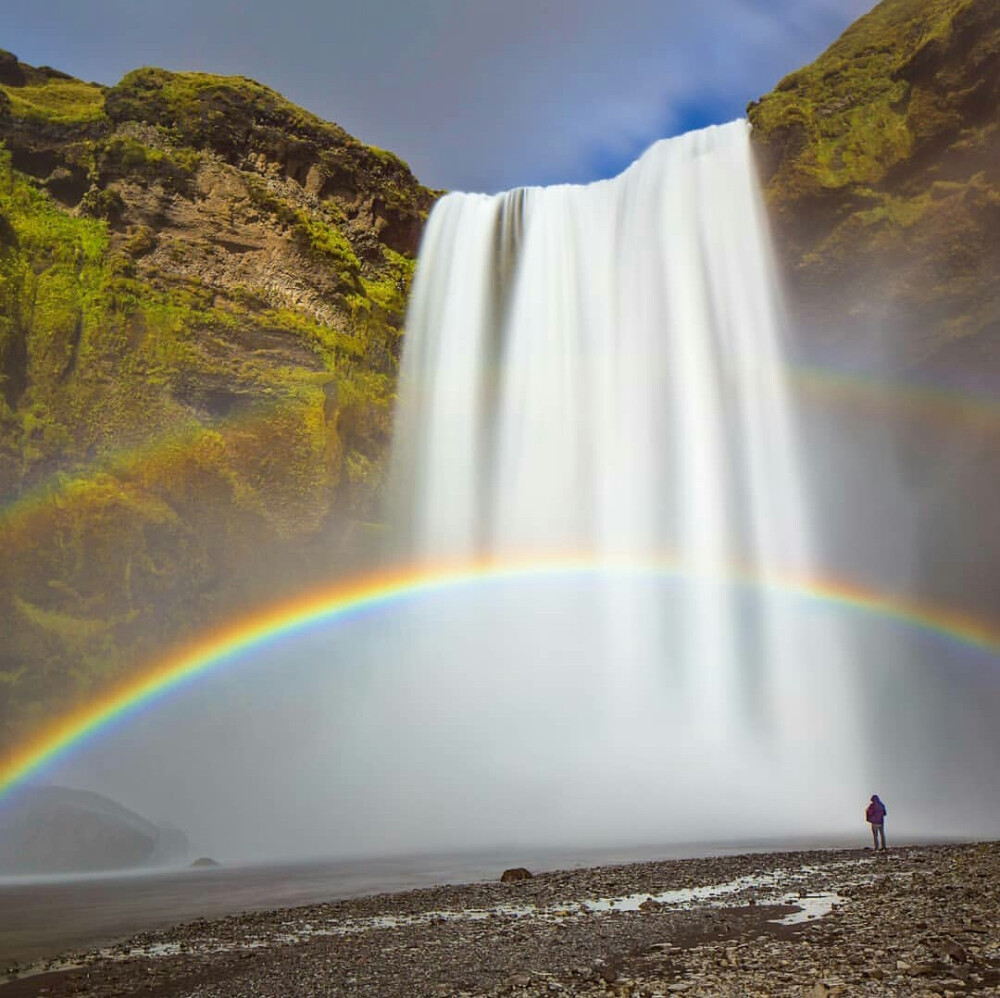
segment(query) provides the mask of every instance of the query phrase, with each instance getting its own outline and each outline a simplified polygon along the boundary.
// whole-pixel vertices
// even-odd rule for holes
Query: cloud
[[[576,0],[569,4],[526,0],[377,0],[358,2],[190,0],[138,5],[132,0],[53,0],[42,7],[27,0],[10,0],[5,44],[27,61],[55,65],[88,79],[114,82],[127,70],[143,64],[249,75],[369,141],[406,157],[422,181],[436,187],[494,190],[520,184],[591,180],[617,171],[653,140],[689,127],[740,115],[747,102],[771,88],[781,76],[818,55],[868,4],[867,0],[707,0],[696,7],[671,0]]]

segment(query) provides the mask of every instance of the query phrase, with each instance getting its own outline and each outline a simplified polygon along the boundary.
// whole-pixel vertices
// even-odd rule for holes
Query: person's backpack
[[[884,811],[880,804],[876,800],[869,803],[866,812],[866,821],[877,824],[882,823]]]

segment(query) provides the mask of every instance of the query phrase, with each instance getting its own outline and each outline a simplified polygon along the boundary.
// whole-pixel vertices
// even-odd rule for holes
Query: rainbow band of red
[[[206,672],[245,660],[250,652],[315,627],[434,594],[492,583],[584,577],[636,576],[669,578],[686,575],[674,561],[665,559],[612,561],[578,558],[528,562],[484,562],[431,569],[426,568],[379,574],[335,584],[231,623],[178,648],[104,696],[63,717],[11,753],[0,765],[0,798],[47,765],[58,760],[111,724]],[[1000,653],[1000,629],[955,610],[906,601],[841,581],[771,577],[759,580],[734,571],[726,583],[754,586],[907,624],[992,653]]]

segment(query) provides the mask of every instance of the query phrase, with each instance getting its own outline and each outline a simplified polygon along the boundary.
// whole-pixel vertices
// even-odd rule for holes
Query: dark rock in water
[[[500,879],[501,882],[514,882],[526,880],[532,878],[532,874],[526,868],[521,867],[517,868],[511,868],[504,871]]]
[[[194,861],[189,865],[193,868],[202,868],[221,867],[220,863],[209,857],[200,857]]]
[[[178,829],[163,829],[112,800],[92,792],[55,787],[25,787],[0,804],[0,874],[27,874],[82,872],[122,869],[180,859],[188,850],[186,837]]]

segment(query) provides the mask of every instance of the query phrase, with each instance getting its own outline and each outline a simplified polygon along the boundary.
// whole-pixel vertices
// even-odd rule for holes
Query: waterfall
[[[632,807],[636,785],[675,769],[663,785],[685,807],[711,790],[705,823],[748,819],[806,792],[816,778],[850,783],[853,694],[837,659],[845,653],[838,633],[780,593],[785,580],[810,576],[814,554],[783,356],[780,298],[746,122],[738,121],[657,143],[618,178],[589,185],[523,189],[493,196],[452,193],[439,201],[427,224],[408,314],[392,471],[394,512],[401,548],[417,564],[490,560],[543,563],[569,557],[608,567],[596,586],[536,583],[483,597],[476,609],[413,619],[406,652],[414,662],[412,696],[429,680],[436,691],[435,719],[458,738],[447,703],[473,722],[496,777],[563,791],[604,771],[608,793]],[[633,568],[652,563],[673,565],[677,576],[669,585]],[[556,725],[567,751],[553,750],[533,725]],[[521,709],[515,688],[531,696],[534,711]],[[575,740],[581,728],[589,731],[589,750]]]

